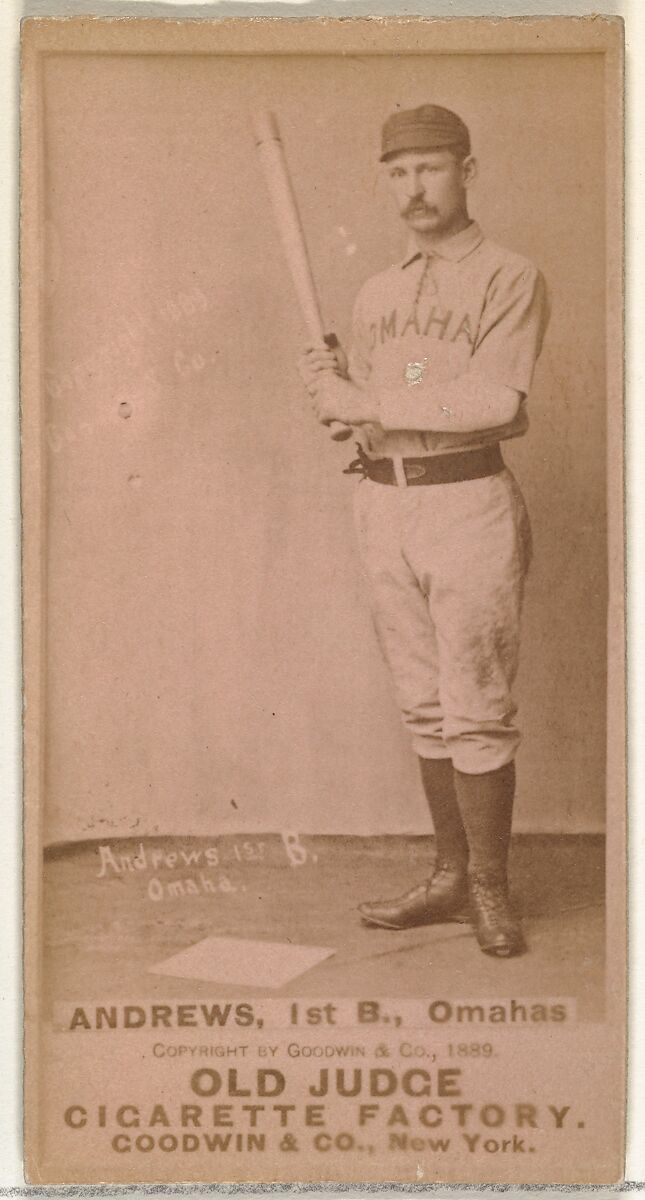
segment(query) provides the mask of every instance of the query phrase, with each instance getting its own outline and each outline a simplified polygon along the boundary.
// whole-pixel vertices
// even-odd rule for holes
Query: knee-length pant
[[[512,761],[520,740],[511,690],[517,670],[523,586],[531,555],[530,525],[522,495],[511,473],[505,469],[498,474],[473,481],[403,488],[365,480],[357,486],[355,512],[360,552],[370,587],[372,613],[378,638],[394,680],[396,696],[405,726],[410,730],[417,755],[427,758],[451,757],[458,770],[479,775]]]

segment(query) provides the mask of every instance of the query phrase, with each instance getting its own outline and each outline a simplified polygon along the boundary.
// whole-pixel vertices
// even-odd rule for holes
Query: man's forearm
[[[475,375],[465,374],[447,382],[426,384],[410,388],[408,393],[381,397],[379,407],[379,420],[385,430],[403,429],[433,432],[475,432],[504,425],[513,420],[519,408],[520,393],[511,388],[489,382]]]

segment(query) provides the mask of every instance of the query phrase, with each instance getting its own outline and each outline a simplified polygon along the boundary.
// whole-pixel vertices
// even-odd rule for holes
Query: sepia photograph
[[[30,1183],[233,1181],[609,1183],[623,1178],[625,950],[622,345],[622,24],[618,19],[122,21],[95,19],[23,23],[21,328],[23,457],[27,967],[26,1142]]]

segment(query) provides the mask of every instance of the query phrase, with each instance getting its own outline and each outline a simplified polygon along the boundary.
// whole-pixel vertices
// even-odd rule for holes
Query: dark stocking
[[[460,811],[467,836],[469,851],[469,873],[473,876],[505,878],[510,841],[515,782],[515,766],[513,761],[495,770],[481,774],[467,774],[455,769],[455,786]]]
[[[435,830],[436,864],[447,863],[465,868],[468,858],[468,845],[455,790],[455,774],[451,759],[434,759],[420,758],[421,775]]]

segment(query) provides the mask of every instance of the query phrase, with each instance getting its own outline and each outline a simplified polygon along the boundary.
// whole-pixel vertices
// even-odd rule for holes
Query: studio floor
[[[604,1006],[604,840],[597,836],[517,836],[513,845],[511,867],[513,893],[524,920],[528,952],[517,959],[497,960],[481,954],[468,925],[445,924],[394,932],[363,927],[355,910],[359,900],[399,894],[426,875],[433,856],[432,838],[401,836],[380,837],[240,835],[212,839],[165,837],[68,844],[47,848],[44,868],[45,1002],[105,1000],[105,996],[156,999],[268,995],[334,997],[570,997],[576,1001],[579,1020],[601,1020]],[[150,974],[150,967],[209,936],[255,939],[333,948],[334,954],[277,991]]]

